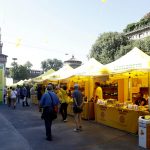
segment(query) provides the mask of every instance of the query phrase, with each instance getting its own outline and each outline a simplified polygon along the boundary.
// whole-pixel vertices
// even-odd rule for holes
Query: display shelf
[[[103,85],[101,86],[103,93],[103,98],[106,99],[111,99],[109,98],[114,99],[118,99],[118,84],[111,84],[109,85]]]
[[[140,93],[144,94],[148,94],[149,92],[149,88],[147,87],[140,87]]]
[[[144,95],[148,95],[149,88],[147,87],[140,87],[139,92],[138,92],[132,93],[132,102],[135,103],[135,101],[136,101],[138,97],[138,93],[140,92],[141,93]]]

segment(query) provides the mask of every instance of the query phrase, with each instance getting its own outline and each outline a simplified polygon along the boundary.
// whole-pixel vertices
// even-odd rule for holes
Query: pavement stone
[[[75,127],[74,120],[72,116],[68,116],[68,122],[61,121],[61,117],[59,114],[57,119],[53,123],[52,127],[53,141],[45,141],[45,132],[44,121],[40,119],[41,114],[38,112],[38,108],[35,104],[29,107],[22,107],[21,104],[17,104],[17,106],[15,110],[3,104],[4,105],[0,105],[0,121],[1,119],[0,128],[0,150],[92,150],[143,150],[145,149],[138,146],[138,135],[131,134],[120,130],[116,129],[91,121],[83,120],[83,131],[79,132],[73,132],[73,128]]]

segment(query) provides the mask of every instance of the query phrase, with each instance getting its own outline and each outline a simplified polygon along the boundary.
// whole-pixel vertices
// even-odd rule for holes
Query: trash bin
[[[139,139],[139,146],[143,147],[144,148],[150,148],[150,119],[145,119],[145,117],[141,116],[139,118],[139,133],[138,131]]]

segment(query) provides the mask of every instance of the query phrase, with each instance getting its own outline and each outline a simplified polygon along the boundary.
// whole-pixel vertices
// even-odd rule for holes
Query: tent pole
[[[149,75],[150,75],[148,71],[148,94],[150,97],[150,84]]]
[[[129,75],[128,82],[128,101],[130,101],[130,89],[131,91],[130,86],[130,79],[131,77]]]
[[[90,93],[90,75],[88,78],[88,96],[87,100],[88,110],[88,114],[87,112],[88,116],[88,120],[90,120],[89,117],[89,112],[90,112],[89,108],[90,110],[89,105]]]

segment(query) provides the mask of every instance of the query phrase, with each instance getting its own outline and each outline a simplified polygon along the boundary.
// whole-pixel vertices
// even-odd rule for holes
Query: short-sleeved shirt
[[[57,96],[54,92],[50,91],[49,91],[45,93],[44,93],[40,101],[40,105],[43,107],[47,107],[48,106],[52,108],[54,106],[59,104],[59,100]]]
[[[101,89],[101,87],[97,87],[95,93],[95,97],[97,97],[99,99],[103,99],[102,87]]]
[[[81,105],[83,101],[83,97],[81,92],[80,91],[76,89],[77,90],[74,90],[72,94],[73,100],[75,97],[77,104],[79,107]],[[76,103],[74,102],[73,101],[73,106],[76,106]]]

